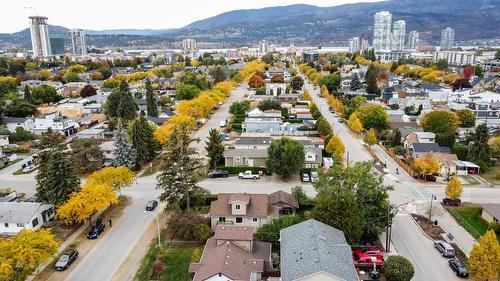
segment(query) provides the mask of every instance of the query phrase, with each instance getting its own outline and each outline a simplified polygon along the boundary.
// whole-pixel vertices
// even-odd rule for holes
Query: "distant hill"
[[[99,46],[136,46],[163,45],[187,37],[193,37],[202,41],[229,42],[235,45],[252,44],[263,39],[282,44],[294,43],[298,45],[328,45],[346,41],[349,37],[360,36],[371,40],[372,34],[373,16],[377,11],[388,10],[393,14],[393,20],[405,20],[407,24],[406,31],[416,30],[420,32],[423,39],[430,43],[438,43],[441,30],[449,26],[456,30],[456,41],[483,39],[500,38],[500,1],[496,0],[389,0],[380,2],[350,4],[331,7],[320,7],[302,4],[256,9],[231,11],[209,18],[194,22],[182,28],[154,30],[126,29],[95,31],[87,31],[92,44]],[[0,46],[15,46],[30,47],[29,28],[12,34],[0,34]],[[49,30],[51,34],[55,33],[66,34],[68,29],[50,25]]]

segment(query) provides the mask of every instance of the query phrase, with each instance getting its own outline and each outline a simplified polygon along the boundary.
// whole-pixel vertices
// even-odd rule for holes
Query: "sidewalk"
[[[476,240],[461,226],[457,223],[453,217],[439,204],[438,205],[441,210],[440,214],[433,215],[432,218],[433,220],[437,220],[439,225],[448,233],[450,233],[454,236],[454,240],[463,250],[468,257],[475,243],[476,245]]]

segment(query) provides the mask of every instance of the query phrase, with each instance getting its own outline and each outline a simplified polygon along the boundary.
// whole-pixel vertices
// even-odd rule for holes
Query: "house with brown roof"
[[[209,214],[211,219],[211,227],[215,230],[218,225],[234,225],[250,227],[260,227],[272,219],[277,218],[282,214],[292,214],[299,207],[297,199],[292,195],[283,191],[278,191],[269,195],[265,194],[231,193],[218,193],[218,200],[212,201]]]
[[[208,280],[213,281],[217,280],[230,281],[252,281],[261,280],[263,272],[271,265],[271,244],[266,242],[253,241],[253,234],[255,229],[253,227],[226,225],[220,225],[215,228],[215,232],[214,236],[207,240],[203,253],[199,262],[190,264],[189,268],[189,272],[193,273],[193,281],[203,281]]]

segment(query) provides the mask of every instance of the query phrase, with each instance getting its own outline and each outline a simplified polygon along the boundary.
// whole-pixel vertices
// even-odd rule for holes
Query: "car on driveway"
[[[382,258],[377,256],[371,256],[367,254],[361,253],[353,253],[353,262],[355,267],[360,268],[373,268],[374,264],[378,267],[382,266],[384,262]]]
[[[438,240],[434,242],[434,247],[440,252],[443,257],[453,258],[455,255],[455,251],[453,247],[448,243],[442,240]]]
[[[37,168],[33,165],[29,165],[31,166],[28,166],[22,169],[22,172],[25,173],[30,173],[32,172]]]
[[[153,211],[156,207],[158,205],[158,201],[154,200],[151,200],[147,202],[146,207],[145,206],[146,211]]]
[[[452,259],[448,261],[450,268],[452,269],[456,276],[463,278],[467,278],[469,275],[469,273],[466,267],[462,262],[457,259]]]
[[[67,269],[78,257],[78,251],[73,249],[71,249],[64,252],[64,253],[59,259],[55,265],[55,269],[58,271],[62,271]]]
[[[240,178],[238,179],[252,179],[256,180],[260,178],[260,175],[258,174],[253,174],[252,171],[247,171],[239,173],[238,177]]]
[[[209,174],[208,174],[210,178],[227,178],[229,176],[229,172],[227,171],[220,170],[216,170],[209,172]]]
[[[302,173],[301,178],[302,182],[310,182],[310,178],[308,174],[306,173]]]
[[[312,181],[313,183],[318,181],[319,180],[319,176],[317,171],[311,171],[310,176],[311,183]]]
[[[100,235],[105,229],[105,224],[101,221],[103,220],[98,219],[96,223],[88,233],[87,236],[88,239],[97,239]]]
[[[370,256],[374,256],[378,258],[383,259],[385,253],[379,250],[375,247],[366,247],[368,248],[358,249],[354,250],[353,253],[358,255],[362,255],[365,254]]]

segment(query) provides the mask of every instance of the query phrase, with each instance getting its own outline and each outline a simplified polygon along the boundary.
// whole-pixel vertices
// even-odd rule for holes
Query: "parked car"
[[[371,256],[367,254],[361,253],[353,253],[353,262],[355,267],[366,268],[373,267],[375,263],[375,266],[380,267],[382,266],[384,262],[382,258],[380,257],[375,256]]]
[[[151,200],[147,202],[146,207],[145,206],[146,211],[151,211],[155,209],[158,204],[158,201],[154,200]]]
[[[302,182],[310,182],[310,178],[308,174],[306,173],[302,173],[301,178]]]
[[[451,258],[455,256],[455,251],[453,247],[448,243],[442,240],[438,240],[434,242],[434,247],[440,252],[443,257],[447,257]]]
[[[343,122],[342,118],[338,118],[338,122],[340,123],[344,123]]]
[[[227,121],[226,120],[222,120],[222,122],[221,120],[219,126],[223,128],[224,127],[226,127],[227,123]]]
[[[456,275],[462,278],[467,278],[469,275],[469,273],[465,265],[460,261],[456,259],[452,259],[447,262]]]
[[[30,173],[34,171],[36,169],[34,165],[29,165],[31,166],[28,166],[24,168],[23,168],[22,172],[23,170],[23,173]]]
[[[374,256],[378,258],[383,259],[385,253],[379,250],[375,247],[366,247],[368,248],[358,249],[354,250],[353,253],[359,255],[365,254],[370,256]]]
[[[319,180],[319,176],[317,171],[311,171],[310,176],[311,182],[317,182]]]
[[[78,251],[73,249],[71,249],[64,252],[64,253],[59,259],[55,265],[55,270],[60,271],[66,270],[78,257]]]
[[[332,113],[334,113],[334,109],[331,107],[329,107],[328,110]]]
[[[461,205],[461,201],[460,199],[456,199],[444,198],[443,200],[443,204],[449,206],[459,206]]]
[[[252,171],[247,171],[239,173],[238,177],[240,178],[238,179],[252,179],[256,180],[260,178],[260,175],[258,174],[253,174]]]
[[[214,178],[221,178],[219,177],[227,178],[229,176],[229,172],[227,171],[219,170],[215,170],[208,173],[209,177]]]
[[[87,236],[88,239],[97,239],[100,235],[105,229],[105,225],[100,218],[96,221],[96,223],[88,233]]]
[[[334,113],[333,115],[334,117],[338,117],[340,116],[336,113]]]

